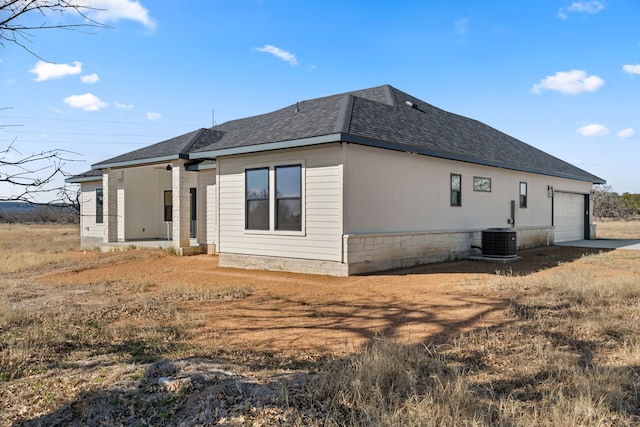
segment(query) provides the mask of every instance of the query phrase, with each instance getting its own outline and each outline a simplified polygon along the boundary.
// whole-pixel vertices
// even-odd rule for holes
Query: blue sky
[[[541,1],[537,0],[459,1],[289,1],[199,0],[183,1],[78,0],[103,10],[89,13],[91,17],[109,25],[111,29],[89,29],[85,32],[56,30],[34,31],[29,47],[39,58],[10,43],[0,49],[0,109],[0,134],[0,148],[13,144],[23,155],[56,148],[78,153],[64,168],[73,174],[89,169],[93,163],[212,124],[275,110],[302,100],[384,84],[389,84],[440,108],[481,121],[607,180],[614,191],[640,193],[640,1],[628,0]],[[82,22],[78,17],[36,17],[70,23]],[[0,197],[12,191],[0,186]]]

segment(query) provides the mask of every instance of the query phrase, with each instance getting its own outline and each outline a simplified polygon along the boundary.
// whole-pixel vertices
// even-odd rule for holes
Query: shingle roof
[[[73,176],[71,176],[65,179],[65,182],[73,183],[77,183],[91,181],[95,181],[102,180],[102,171],[98,169],[93,169]]]
[[[97,169],[135,164],[151,163],[155,162],[181,158],[187,159],[189,153],[203,147],[211,145],[220,139],[222,135],[214,129],[206,129],[202,128],[197,130],[133,151],[124,154],[92,165],[93,168]]]
[[[334,135],[336,140],[417,153],[438,157],[597,183],[606,183],[602,179],[478,121],[442,110],[388,85],[305,101],[267,114],[231,121],[212,128],[225,134],[218,142],[194,152],[192,157],[202,157],[209,155],[230,154],[235,149],[253,147],[258,152],[264,144],[277,149],[279,142],[302,140],[322,136]],[[326,137],[320,142],[330,142]],[[290,142],[287,147],[296,146]]]
[[[226,122],[209,129],[202,129],[93,165],[94,168],[130,165],[170,158],[211,159],[222,155],[253,152],[322,143],[343,141],[389,149],[412,152],[443,158],[573,179],[595,183],[606,183],[602,179],[478,121],[442,110],[388,85],[384,85],[351,92],[303,101],[269,113]]]

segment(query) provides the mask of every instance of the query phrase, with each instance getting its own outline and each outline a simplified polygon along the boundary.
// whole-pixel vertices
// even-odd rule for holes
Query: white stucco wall
[[[219,205],[219,253],[245,254],[274,257],[286,257],[294,259],[309,259],[340,262],[342,258],[342,151],[340,143],[302,149],[295,149],[250,155],[221,157],[217,158]],[[244,170],[248,168],[303,163],[303,232],[253,231],[245,229]]]
[[[124,198],[124,235],[126,240],[139,239],[166,238],[166,226],[163,220],[163,190],[171,190],[171,172],[166,170],[162,167],[147,166],[143,167],[124,169]]]
[[[510,170],[387,150],[383,150],[346,143],[345,148],[344,186],[345,190],[345,234],[436,231],[449,230],[476,230],[492,227],[511,227],[508,221],[511,215],[511,201],[515,200],[515,227],[550,226],[552,221],[551,202],[547,189],[549,185],[572,191],[588,193],[592,185],[588,183]],[[462,207],[450,206],[450,176],[453,172],[462,176]],[[473,177],[491,178],[491,192],[473,191]],[[526,208],[519,208],[519,182],[527,182],[528,200]]]

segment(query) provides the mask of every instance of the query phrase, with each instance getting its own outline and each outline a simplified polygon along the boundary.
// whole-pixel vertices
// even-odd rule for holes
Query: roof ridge
[[[355,98],[354,94],[346,93],[343,97],[336,121],[335,132],[338,133],[347,133],[350,127],[353,108]]]
[[[397,89],[392,86],[388,84],[384,84],[383,87],[387,100],[387,101],[390,106],[397,107],[397,100],[395,96],[395,91],[397,91]]]
[[[202,135],[206,130],[205,128],[200,128],[200,129],[191,132],[194,132],[194,136],[192,136],[190,140],[184,145],[180,151],[180,153],[189,153],[192,146],[199,140]]]

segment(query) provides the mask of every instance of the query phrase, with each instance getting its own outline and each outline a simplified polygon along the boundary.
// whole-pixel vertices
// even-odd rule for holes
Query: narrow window
[[[461,206],[461,174],[451,174],[450,177],[451,190],[450,195],[451,206]]]
[[[96,223],[103,223],[103,205],[104,199],[103,194],[103,190],[102,188],[98,188],[97,190],[96,188]]]
[[[289,166],[279,166],[275,167],[275,189],[276,187],[275,201],[276,207],[275,212],[276,216],[275,221],[275,226],[276,230],[287,230],[302,231],[301,178],[301,165],[291,165]]]
[[[168,190],[164,191],[164,221],[172,221],[173,205],[172,190]]]
[[[479,177],[474,177],[473,186],[474,191],[485,192],[491,192],[491,178]]]
[[[196,238],[197,236],[197,188],[190,188],[190,238]]]
[[[259,168],[257,169],[247,169],[245,172],[245,198],[246,196],[245,228],[249,230],[269,230],[269,168]]]
[[[520,182],[520,189],[519,202],[520,208],[526,208],[527,206],[527,183],[525,182]]]

